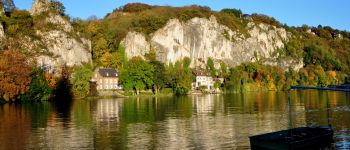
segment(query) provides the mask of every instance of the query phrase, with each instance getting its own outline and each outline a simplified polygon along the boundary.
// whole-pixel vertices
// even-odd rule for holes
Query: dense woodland
[[[26,51],[19,42],[26,36],[36,39],[35,30],[60,30],[51,24],[44,24],[41,20],[46,17],[47,13],[32,17],[27,10],[15,10],[7,13],[0,18],[7,36],[0,46],[0,99],[7,101],[38,101],[50,99],[56,95],[61,83],[73,83],[67,87],[72,89],[72,95],[83,98],[89,94],[89,82],[94,68],[99,67],[117,68],[120,73],[120,82],[129,94],[138,94],[144,90],[151,90],[155,93],[161,92],[165,93],[172,92],[179,95],[186,94],[191,90],[191,84],[194,78],[192,72],[200,68],[189,68],[190,59],[186,58],[173,64],[165,64],[156,60],[156,51],[150,51],[144,59],[137,57],[127,60],[125,54],[125,48],[120,43],[129,31],[136,31],[148,35],[163,27],[169,19],[175,18],[186,21],[194,17],[200,17],[209,18],[212,14],[217,18],[218,22],[248,37],[246,26],[248,22],[263,23],[285,28],[288,32],[292,33],[292,38],[285,44],[285,48],[279,50],[279,58],[303,58],[304,66],[299,72],[277,66],[264,65],[263,61],[247,62],[233,68],[228,68],[226,64],[222,63],[220,68],[214,67],[212,58],[207,59],[207,68],[201,68],[214,77],[220,76],[225,78],[224,84],[216,85],[226,92],[233,92],[279,90],[288,90],[290,85],[327,86],[331,84],[342,84],[346,76],[350,74],[350,32],[337,30],[327,26],[310,27],[306,25],[299,27],[289,27],[266,15],[256,14],[249,15],[251,19],[243,19],[244,14],[238,9],[224,9],[220,11],[213,11],[208,7],[194,5],[182,7],[158,6],[153,6],[137,3],[132,3],[116,9],[101,20],[94,17],[84,20],[77,18],[70,19],[64,12],[64,7],[59,1],[51,1],[50,12],[59,14],[70,20],[76,32],[92,41],[93,59],[94,66],[87,65],[64,69],[66,73],[60,77],[53,76],[41,69],[36,68],[34,63],[25,63],[29,57],[41,52],[39,46],[38,51]],[[68,74],[72,74],[72,78],[63,78]],[[73,37],[76,33],[70,33]],[[70,80],[65,82],[60,81]]]

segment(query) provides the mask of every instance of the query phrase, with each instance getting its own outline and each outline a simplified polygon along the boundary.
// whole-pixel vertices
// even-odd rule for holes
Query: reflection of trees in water
[[[4,150],[15,149],[26,149],[26,145],[29,140],[29,138],[31,135],[31,119],[28,113],[24,110],[22,105],[18,104],[6,104],[4,105],[0,105],[0,140],[1,144],[0,145],[0,149]]]

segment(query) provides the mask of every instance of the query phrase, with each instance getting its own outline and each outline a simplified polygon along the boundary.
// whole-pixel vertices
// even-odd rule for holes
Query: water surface
[[[5,150],[12,149],[249,149],[249,136],[288,128],[290,117],[292,127],[311,125],[325,125],[330,124],[334,127],[336,143],[332,146],[338,149],[350,149],[350,94],[341,92],[330,92],[311,90],[305,91],[293,91],[289,94],[284,92],[274,92],[250,93],[223,95],[202,95],[182,97],[142,98],[101,99],[91,100],[75,100],[71,102],[59,103],[46,102],[30,104],[10,104],[0,105],[0,148]],[[287,100],[289,96],[291,103],[289,112]]]

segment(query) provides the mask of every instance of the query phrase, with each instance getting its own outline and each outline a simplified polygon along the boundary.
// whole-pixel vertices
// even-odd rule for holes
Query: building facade
[[[192,73],[195,75],[195,80],[192,84],[192,88],[195,89],[197,89],[201,87],[206,87],[206,90],[210,91],[214,90],[218,90],[219,89],[215,89],[214,85],[217,81],[221,83],[223,83],[224,79],[222,78],[216,77],[218,78],[214,78],[204,72],[202,72],[198,71],[200,72],[196,72]]]
[[[115,90],[120,89],[122,88],[118,85],[118,81],[119,77],[117,70],[112,68],[97,68],[94,72],[92,80],[92,82],[95,82],[96,84],[96,89],[99,90]]]

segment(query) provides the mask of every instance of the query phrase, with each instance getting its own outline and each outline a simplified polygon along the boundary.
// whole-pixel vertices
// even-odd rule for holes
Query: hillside
[[[217,74],[228,77],[230,75],[222,73],[222,66],[238,70],[244,77],[247,72],[249,82],[257,82],[258,76],[265,86],[271,76],[274,80],[274,85],[281,83],[321,86],[342,83],[345,77],[350,73],[349,66],[350,46],[349,42],[350,33],[326,27],[309,27],[305,25],[301,27],[291,27],[282,24],[273,18],[260,14],[245,14],[236,9],[224,9],[220,11],[212,11],[209,7],[197,6],[174,7],[166,6],[154,6],[138,3],[131,3],[119,8],[108,14],[101,20],[92,20],[86,21],[78,20],[72,21],[83,33],[91,38],[93,50],[93,59],[96,64],[101,66],[122,68],[124,60],[137,56],[146,58],[149,53],[156,53],[156,59],[168,65],[173,64],[186,58],[191,58],[191,68],[206,69],[209,60],[213,61]],[[282,72],[286,72],[283,76],[278,77]],[[112,59],[114,61],[105,61]]]
[[[35,0],[31,9],[29,12],[24,10],[15,10],[5,13],[3,9],[1,14],[0,37],[2,38],[0,43],[1,49],[19,50],[26,55],[28,59],[31,59],[37,64],[35,65],[44,67],[50,70],[50,72],[54,72],[58,70],[63,66],[70,66],[70,67],[91,61],[91,41],[79,35],[79,33],[74,30],[68,18],[63,14],[59,12],[59,5],[53,5],[56,4],[61,4],[54,1],[50,2],[47,0]],[[64,8],[63,4],[60,8]]]
[[[1,11],[0,36],[1,40],[0,49],[5,50],[3,55],[19,52],[25,56],[28,62],[34,62],[36,66],[57,74],[64,66],[73,67],[93,61],[94,67],[118,68],[120,75],[120,82],[126,90],[136,90],[136,94],[145,89],[152,89],[156,91],[166,88],[172,88],[176,93],[185,94],[192,88],[193,72],[203,72],[213,77],[223,77],[226,81],[218,87],[227,92],[238,91],[282,90],[289,89],[290,85],[327,86],[331,84],[341,84],[350,73],[350,33],[327,27],[310,27],[306,25],[299,27],[289,27],[268,16],[260,14],[245,14],[236,9],[224,9],[220,11],[213,11],[208,7],[195,5],[182,7],[154,6],[138,3],[131,3],[119,8],[108,14],[102,19],[91,18],[87,20],[69,18],[62,3],[52,0],[35,0],[30,11],[20,10],[15,10],[7,12]],[[86,81],[81,82],[84,88],[77,86],[82,95],[86,95],[89,76],[84,76],[84,72],[91,72],[91,65],[86,68],[77,68],[79,73]]]
[[[91,49],[91,41],[82,35],[74,29],[68,17],[64,12],[65,8],[61,2],[50,0],[35,0],[30,11],[16,9],[11,0],[7,0],[0,3],[0,103],[4,102],[25,101],[38,101],[58,99],[69,99],[71,91],[69,80],[70,75],[75,68],[92,62]]]

